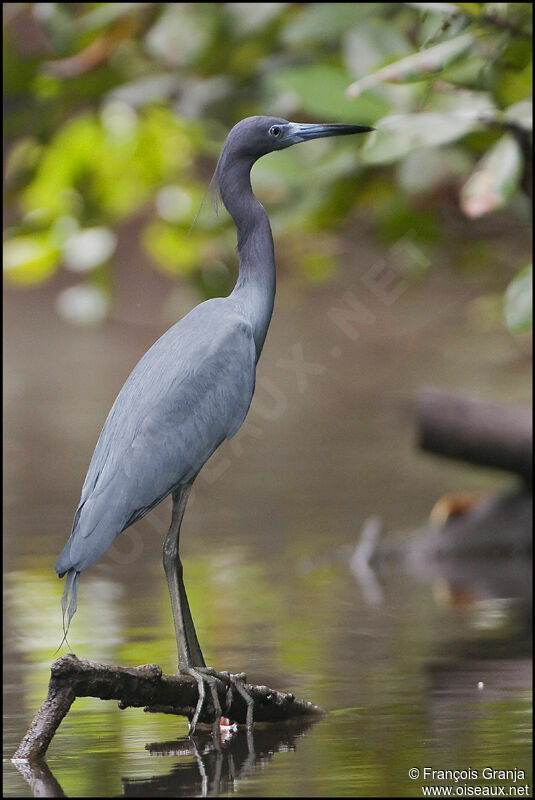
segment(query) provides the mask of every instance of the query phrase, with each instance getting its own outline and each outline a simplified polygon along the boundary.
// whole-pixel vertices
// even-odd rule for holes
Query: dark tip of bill
[[[331,131],[333,135],[363,133],[370,132],[376,129],[370,126],[361,125],[343,124],[333,124]]]

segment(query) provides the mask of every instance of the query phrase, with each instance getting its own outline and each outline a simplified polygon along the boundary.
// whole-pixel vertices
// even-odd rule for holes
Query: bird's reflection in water
[[[228,794],[234,791],[236,782],[250,776],[256,766],[267,764],[276,753],[296,750],[296,741],[317,721],[317,716],[273,724],[255,724],[253,730],[248,732],[244,727],[217,738],[212,736],[211,731],[198,729],[194,738],[184,737],[173,741],[146,745],[146,749],[154,756],[162,756],[172,759],[172,766],[168,774],[138,779],[122,778],[122,796],[131,797],[207,797]],[[28,783],[35,797],[65,797],[64,791],[46,763],[13,762]]]
[[[309,718],[278,724],[255,725],[252,732],[242,728],[219,739],[213,737],[208,730],[205,735],[198,730],[194,739],[186,737],[170,742],[147,745],[147,749],[154,755],[177,757],[194,756],[185,762],[177,761],[167,775],[138,779],[123,779],[123,795],[129,797],[206,797],[223,795],[233,792],[237,781],[250,776],[256,766],[268,763],[276,753],[296,750],[296,742],[318,718]]]

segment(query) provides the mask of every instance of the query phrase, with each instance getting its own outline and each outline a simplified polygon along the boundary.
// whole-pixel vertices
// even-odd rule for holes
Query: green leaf
[[[375,71],[385,64],[385,60],[400,59],[411,53],[413,49],[404,35],[386,21],[370,16],[357,26],[350,28],[343,38],[344,60],[351,75],[355,78],[363,77]]]
[[[367,123],[372,123],[388,112],[388,105],[379,97],[369,94],[362,96],[357,103],[350,102],[345,95],[348,78],[344,71],[332,66],[311,64],[300,66],[287,67],[271,74],[267,80],[268,89],[274,94],[286,95],[295,93],[296,107],[320,119]]]
[[[520,40],[515,38],[510,41],[508,46],[505,50],[500,52],[499,61],[499,67],[493,87],[493,93],[500,106],[504,107],[520,101],[531,95],[533,78],[532,47],[532,42],[528,40]]]
[[[451,147],[449,148],[421,148],[408,154],[401,162],[398,169],[398,182],[400,187],[409,194],[415,194],[426,193],[437,190],[449,184],[454,184],[468,174],[473,164],[473,160],[462,147]]]
[[[383,82],[402,84],[426,79],[430,76],[438,73],[465,53],[474,44],[474,37],[470,32],[460,35],[425,50],[413,54],[386,66],[378,71],[355,82],[347,88],[346,93],[348,97],[355,98],[365,90]]]
[[[82,16],[78,18],[76,25],[80,32],[90,32],[101,29],[110,25],[120,19],[133,13],[138,12],[150,6],[150,3],[133,3],[120,2],[116,3],[103,3],[95,4],[96,7],[90,10]]]
[[[531,131],[533,127],[533,111],[531,99],[525,99],[510,106],[503,112],[503,119],[511,122],[517,125],[527,131]]]
[[[197,244],[192,236],[187,237],[184,232],[164,222],[154,222],[144,230],[142,240],[147,250],[156,263],[166,272],[173,274],[190,274],[199,266],[199,253]]]
[[[281,31],[281,40],[286,47],[293,47],[297,45],[338,43],[345,33],[357,27],[379,9],[389,4],[373,3],[332,3],[313,3],[297,4],[296,13],[287,22]]]
[[[30,170],[35,167],[42,152],[42,147],[34,136],[26,136],[15,142],[7,157],[4,176],[6,185],[23,175]]]
[[[509,330],[514,333],[519,333],[531,330],[532,326],[532,264],[523,269],[513,280],[507,288],[504,297],[504,315],[506,324]]]
[[[462,209],[466,215],[472,218],[477,218],[506,205],[510,200],[517,188],[522,175],[523,161],[522,153],[519,145],[513,136],[506,134],[499,139],[487,152],[479,162],[472,174],[461,190],[460,203]]]
[[[416,149],[423,147],[434,147],[455,141],[463,137],[479,124],[479,110],[465,110],[454,112],[430,112],[386,117],[378,123],[376,131],[369,135],[361,153],[361,160],[367,164],[374,164],[394,162]]]
[[[56,133],[44,152],[34,177],[21,194],[21,204],[25,211],[43,210],[48,219],[63,215],[81,216],[81,208],[94,215],[90,221],[119,219],[133,212],[146,201],[163,179],[189,163],[191,151],[191,140],[183,123],[168,109],[156,107],[147,109],[138,114],[123,103],[114,101],[104,107],[99,117],[92,113],[85,113],[66,122]]]
[[[473,17],[478,17],[481,11],[482,3],[473,3],[453,3],[457,8],[462,11]]]
[[[47,233],[35,233],[13,237],[5,242],[3,251],[4,259],[4,270],[7,279],[19,285],[32,285],[41,283],[51,276],[55,271],[59,262],[60,252],[59,248],[52,243]]]
[[[225,4],[226,10],[232,19],[233,31],[237,34],[244,36],[249,36],[256,33],[269,25],[273,20],[277,19],[289,4],[281,2],[261,3],[253,2],[255,3],[229,3]]]
[[[459,12],[457,4],[451,3],[431,2],[427,3],[408,3],[407,5],[427,13],[448,14],[454,14]]]

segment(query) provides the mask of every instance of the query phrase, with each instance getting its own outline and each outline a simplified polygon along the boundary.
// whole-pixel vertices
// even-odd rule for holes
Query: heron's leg
[[[179,539],[181,523],[191,488],[191,483],[173,492],[172,521],[164,543],[163,554],[163,562],[169,589],[175,627],[178,652],[178,669],[189,674],[197,681],[199,697],[189,732],[194,732],[205,701],[206,694],[204,684],[208,683],[214,709],[214,727],[223,715],[217,692],[216,679],[223,681],[231,693],[234,688],[241,695],[247,705],[247,727],[251,730],[253,719],[253,700],[243,686],[246,677],[244,673],[237,674],[221,673],[206,667],[193,622],[183,581],[183,570],[179,555]],[[227,699],[227,707],[230,706],[230,695]]]
[[[165,539],[163,550],[163,563],[169,590],[176,635],[178,654],[178,664],[179,670],[186,670],[197,667],[205,667],[205,663],[197,637],[188,602],[183,580],[183,569],[179,555],[179,537],[182,520],[191,488],[191,484],[179,488],[172,496],[173,500],[172,519],[170,527]]]
[[[190,729],[193,734],[205,700],[205,682],[209,685],[215,714],[214,724],[217,725],[222,714],[217,692],[216,683],[211,670],[207,669],[197,637],[187,598],[183,580],[183,569],[179,554],[179,540],[181,523],[192,485],[185,485],[173,493],[172,521],[164,543],[163,554],[163,562],[169,589],[177,642],[179,670],[190,674],[197,681],[199,697]]]

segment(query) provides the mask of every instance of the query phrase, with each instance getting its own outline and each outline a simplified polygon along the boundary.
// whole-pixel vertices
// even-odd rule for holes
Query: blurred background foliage
[[[12,286],[36,287],[63,270],[71,271],[72,285],[58,291],[57,311],[73,321],[95,323],[105,318],[112,307],[116,248],[125,220],[135,220],[138,239],[155,269],[192,284],[203,298],[227,293],[233,285],[236,261],[234,228],[227,214],[214,215],[204,198],[220,147],[229,128],[245,115],[270,114],[300,121],[343,121],[374,125],[377,130],[353,148],[328,140],[268,156],[254,167],[254,187],[269,210],[278,246],[280,267],[314,283],[330,280],[337,271],[336,228],[358,219],[388,248],[410,237],[401,267],[408,278],[418,279],[435,264],[441,247],[454,252],[459,268],[488,268],[491,225],[476,220],[499,213],[500,224],[529,230],[531,189],[532,3],[5,3],[4,8],[5,276]],[[513,333],[531,329],[531,267],[513,253],[493,302],[486,304]]]

